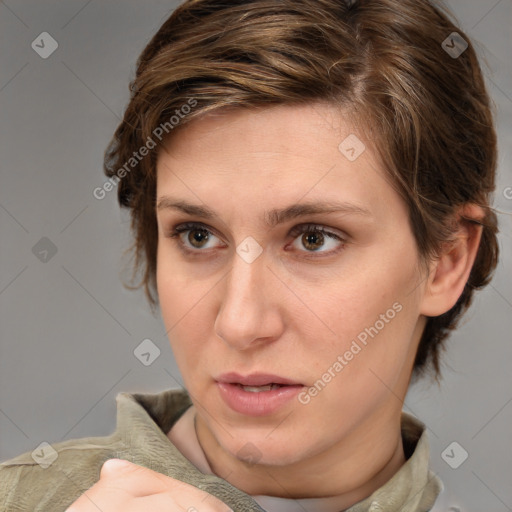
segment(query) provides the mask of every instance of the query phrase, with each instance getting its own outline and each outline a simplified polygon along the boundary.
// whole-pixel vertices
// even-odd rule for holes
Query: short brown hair
[[[143,285],[151,305],[157,305],[156,278],[157,226],[155,208],[157,150],[135,161],[129,160],[150,141],[160,147],[162,126],[167,134],[210,111],[228,107],[249,109],[281,104],[294,105],[323,101],[348,108],[364,121],[391,181],[409,207],[411,225],[423,260],[431,259],[452,234],[453,218],[461,204],[475,203],[484,208],[485,218],[474,220],[483,225],[482,239],[470,277],[456,305],[449,312],[428,320],[419,345],[414,367],[416,377],[431,363],[437,378],[440,374],[440,352],[445,340],[471,302],[474,290],[488,284],[498,260],[497,217],[489,205],[495,184],[496,136],[488,95],[474,48],[466,35],[451,20],[444,7],[425,0],[189,0],[177,8],[152,39],[138,58],[136,76],[130,85],[131,98],[123,118],[105,154],[105,175],[117,179],[119,204],[130,209],[134,242],[134,269],[142,272],[139,286]],[[459,55],[448,52],[449,48],[463,52]],[[193,100],[194,108],[182,109]]]

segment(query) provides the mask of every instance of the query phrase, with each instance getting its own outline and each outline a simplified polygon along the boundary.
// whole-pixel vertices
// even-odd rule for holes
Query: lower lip
[[[248,392],[238,385],[234,384],[217,382],[218,389],[222,398],[231,409],[238,413],[250,416],[264,416],[273,414],[295,398],[304,387],[300,385],[294,385],[284,386],[267,391],[257,392]]]

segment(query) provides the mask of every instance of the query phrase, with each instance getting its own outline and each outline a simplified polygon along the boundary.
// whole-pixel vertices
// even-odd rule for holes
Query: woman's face
[[[424,320],[420,310],[424,288],[415,241],[409,224],[406,206],[388,182],[372,150],[371,141],[363,139],[335,108],[320,104],[307,106],[280,106],[258,111],[238,111],[213,115],[194,121],[172,136],[157,162],[157,211],[159,234],[157,264],[157,284],[163,318],[184,383],[198,409],[198,427],[230,457],[255,463],[283,466],[313,459],[342,445],[356,451],[380,433],[385,439],[386,425],[399,426],[399,418]]]

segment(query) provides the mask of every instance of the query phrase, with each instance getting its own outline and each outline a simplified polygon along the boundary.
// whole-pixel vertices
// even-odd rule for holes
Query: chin
[[[256,436],[247,437],[245,442],[240,442],[241,436],[235,442],[231,439],[229,445],[225,447],[235,458],[251,466],[255,464],[269,466],[288,466],[307,458],[306,447],[300,442],[294,443],[289,437],[272,440],[267,439],[263,436],[260,437]]]

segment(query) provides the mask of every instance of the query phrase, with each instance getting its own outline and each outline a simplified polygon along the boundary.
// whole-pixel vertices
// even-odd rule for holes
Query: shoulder
[[[157,394],[136,394],[120,393],[117,397],[117,428],[111,436],[71,440],[37,447],[34,451],[25,453],[0,464],[0,512],[39,512],[51,510],[64,510],[96,482],[98,481],[103,463],[110,458],[121,458],[193,485],[219,498],[235,510],[262,511],[253,499],[224,480],[214,475],[204,475],[180,452],[167,436],[167,432],[192,403],[185,391],[168,390]]]
[[[106,460],[115,456],[124,447],[115,434],[108,437],[86,438],[61,442],[53,444],[43,443],[33,451],[24,453],[0,464],[0,504],[7,507],[0,510],[30,510],[36,511],[49,510],[53,507],[69,505],[98,480],[101,467]]]
[[[173,390],[167,390],[156,394],[142,394],[120,393],[116,396],[117,408],[117,423],[115,432],[111,436],[75,439],[50,444],[43,443],[33,450],[1,463],[0,464],[0,511],[38,511],[63,509],[72,503],[98,480],[103,463],[110,458],[123,458],[142,465],[149,460],[157,464],[160,471],[164,463],[175,464],[175,451],[164,433],[188,406],[190,402],[186,393]]]

